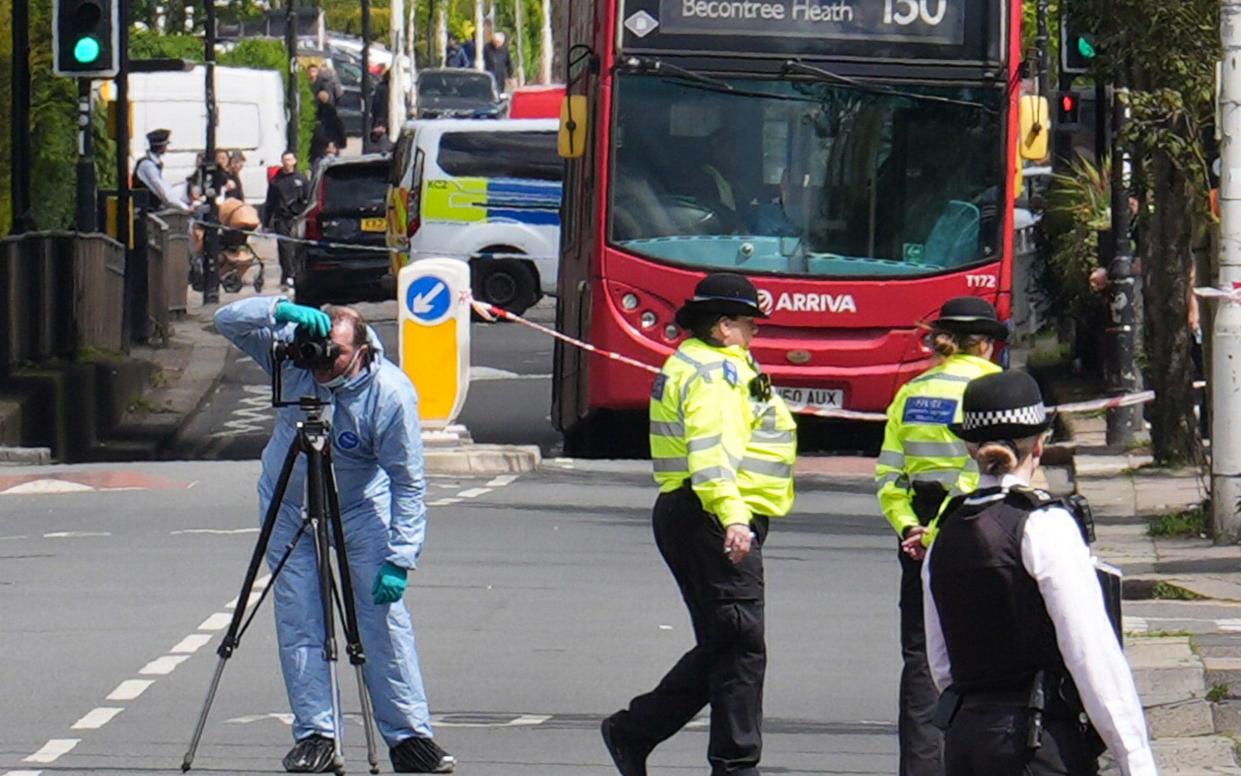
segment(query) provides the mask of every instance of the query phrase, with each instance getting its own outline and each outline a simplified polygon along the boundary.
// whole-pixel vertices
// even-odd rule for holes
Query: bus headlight
[[[639,305],[639,299],[635,294],[630,293],[623,295],[621,302],[623,308],[627,311],[635,310]]]

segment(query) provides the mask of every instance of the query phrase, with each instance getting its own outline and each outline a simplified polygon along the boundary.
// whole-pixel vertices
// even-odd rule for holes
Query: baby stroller
[[[261,292],[264,286],[264,264],[248,243],[248,233],[257,230],[261,224],[257,211],[251,206],[238,199],[226,199],[219,207],[219,222],[226,228],[220,229],[220,253],[217,267],[221,289],[234,294],[247,285],[252,285],[256,292]],[[195,227],[195,242],[197,266],[191,270],[191,284],[195,290],[201,290],[203,269],[202,264],[204,230],[200,227]]]

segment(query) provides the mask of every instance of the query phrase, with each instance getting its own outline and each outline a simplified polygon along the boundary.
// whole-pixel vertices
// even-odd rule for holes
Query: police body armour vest
[[[1057,645],[1054,626],[1037,585],[1022,563],[1021,550],[1025,524],[1031,512],[1044,505],[1036,493],[1012,489],[1002,500],[974,506],[959,499],[942,520],[930,561],[931,591],[935,601],[951,665],[954,690],[962,694],[1027,689],[1039,669],[1068,675]],[[1001,492],[997,489],[983,489],[970,495],[970,501]]]

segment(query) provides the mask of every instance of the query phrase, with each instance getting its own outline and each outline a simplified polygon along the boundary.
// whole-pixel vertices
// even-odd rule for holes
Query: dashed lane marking
[[[53,763],[60,757],[69,752],[79,743],[81,739],[50,739],[40,750],[22,760],[22,762],[40,763],[47,764]]]
[[[178,665],[189,659],[190,655],[164,655],[146,664],[138,673],[142,675],[166,675],[172,673]]]
[[[176,654],[192,654],[205,645],[211,640],[212,636],[208,634],[200,634],[196,633],[186,637],[171,649],[169,653]]]
[[[118,707],[98,707],[89,712],[70,727],[74,730],[92,730],[99,729],[124,710]]]
[[[464,490],[457,494],[459,498],[466,499],[471,499],[491,492],[493,488],[486,487],[481,488],[473,488]]]
[[[196,629],[200,631],[217,631],[222,630],[230,624],[232,617],[231,613],[220,612],[212,614]]]
[[[5,776],[41,776],[42,771],[34,770],[12,770],[6,772]]]
[[[501,475],[496,477],[487,483],[487,487],[494,488],[501,488],[513,483],[519,478],[519,475],[510,474],[506,475]]]
[[[106,700],[113,701],[126,701],[133,700],[142,695],[144,691],[154,683],[154,680],[125,680],[118,685],[116,689],[106,697]]]
[[[228,529],[218,529],[200,528],[177,530],[171,531],[169,534],[174,536],[179,535],[204,534],[213,535],[234,535],[255,533],[259,533],[260,528],[256,527],[250,528]]]
[[[110,532],[69,531],[68,531],[45,533],[42,538],[81,538],[104,537],[113,536]]]

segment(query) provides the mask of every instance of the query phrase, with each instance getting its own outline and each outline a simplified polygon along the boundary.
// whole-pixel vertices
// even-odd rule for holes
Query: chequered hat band
[[[962,428],[968,431],[979,430],[987,428],[1008,425],[1036,426],[1043,424],[1046,420],[1046,409],[1043,403],[1024,407],[1002,410],[971,412],[965,412],[963,419]]]

